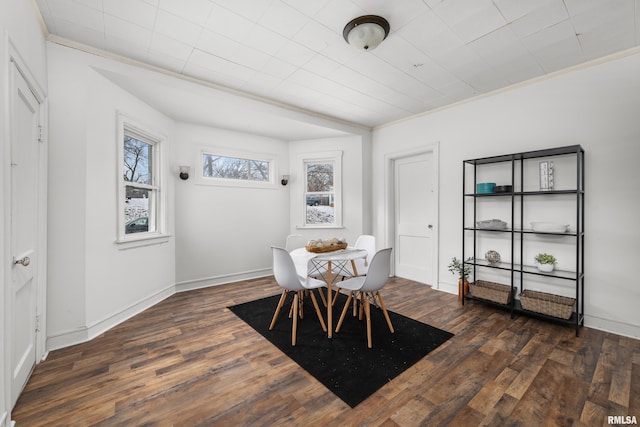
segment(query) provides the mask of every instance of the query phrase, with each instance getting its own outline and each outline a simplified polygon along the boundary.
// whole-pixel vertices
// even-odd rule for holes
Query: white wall
[[[262,276],[271,274],[271,260],[270,245],[284,246],[286,235],[291,233],[302,234],[308,238],[346,236],[352,243],[363,231],[364,217],[371,221],[371,215],[364,209],[366,197],[363,187],[371,182],[363,178],[363,151],[371,152],[368,145],[366,151],[362,142],[368,135],[287,142],[271,138],[190,124],[180,123],[176,128],[177,151],[175,165],[191,165],[191,176],[189,180],[176,182],[176,281],[178,290],[182,290]],[[307,153],[316,153],[325,151],[343,151],[343,229],[298,229],[297,225],[303,224],[304,201],[302,197],[302,164],[295,160]],[[206,185],[199,182],[196,175],[201,167],[200,146],[212,150],[228,150],[272,156],[276,162],[276,186],[268,189]],[[283,174],[291,175],[288,186],[282,186],[279,182]]]
[[[640,292],[633,267],[638,262],[640,230],[636,225],[640,203],[640,180],[636,171],[640,150],[640,78],[640,54],[635,54],[560,75],[551,78],[378,129],[374,133],[374,211],[384,213],[383,184],[384,158],[386,154],[415,148],[436,141],[440,142],[439,236],[440,258],[439,274],[441,287],[454,291],[456,279],[446,269],[452,257],[461,255],[461,199],[462,161],[466,159],[569,145],[580,144],[586,150],[585,299],[586,325],[640,338],[640,312],[637,308]],[[376,235],[383,236],[386,218],[383,213],[375,218]]]
[[[47,324],[49,337],[77,331],[83,332],[87,326],[85,277],[86,273],[85,252],[86,206],[86,126],[83,109],[87,102],[87,86],[81,82],[86,80],[87,69],[77,65],[66,68],[67,57],[73,65],[77,60],[73,59],[68,51],[50,45],[49,52],[50,87],[49,156],[49,177],[48,181],[49,195],[48,224],[50,236],[48,243],[49,264],[48,279],[48,312]],[[76,167],[64,166],[72,164]]]
[[[363,159],[369,151],[370,142],[366,134],[344,137],[295,141],[290,144],[289,155],[291,164],[290,173],[290,181],[291,201],[290,210],[291,220],[289,233],[304,235],[307,239],[345,237],[349,243],[354,243],[358,235],[371,232],[365,228],[365,224],[370,223],[372,216],[368,207],[369,199],[365,191],[365,187],[369,187],[370,181],[365,174],[370,169],[364,166]],[[302,228],[305,222],[304,177],[304,168],[302,162],[306,155],[342,151],[342,188],[343,220],[342,228]]]
[[[0,7],[0,198],[3,203],[0,212],[0,258],[0,276],[3,284],[0,290],[0,352],[0,426],[9,426],[11,421],[9,408],[10,372],[10,349],[7,345],[8,323],[6,306],[10,280],[10,263],[11,257],[9,244],[10,172],[5,166],[9,164],[9,112],[8,107],[9,95],[6,91],[9,87],[9,56],[15,54],[19,56],[38,86],[47,92],[45,40],[30,3],[23,0],[3,0]]]
[[[121,320],[121,313],[140,303],[146,308],[145,301],[154,301],[173,292],[175,273],[172,263],[174,256],[174,191],[175,175],[170,166],[174,153],[173,121],[124,91],[91,69],[85,71],[88,90],[87,102],[84,107],[86,122],[84,144],[86,148],[86,223],[85,228],[87,311],[87,325],[92,328],[105,321],[105,324],[96,328],[98,333]],[[166,198],[165,214],[167,219],[166,232],[173,237],[166,242],[135,248],[123,249],[114,243],[117,227],[117,180],[115,171],[118,160],[116,149],[117,129],[113,121],[118,112],[125,114],[154,133],[165,138],[162,142],[162,169],[165,173],[162,190]]]
[[[115,243],[117,230],[117,110],[167,138],[164,142],[165,168],[169,168],[169,159],[173,157],[173,121],[164,116],[98,74],[92,67],[124,69],[124,65],[51,43],[48,47],[50,88],[49,173],[49,204],[48,347],[55,348],[89,339],[130,316],[173,293],[175,275],[174,260],[174,238],[170,237],[167,242],[124,250]],[[174,178],[166,182],[168,233],[174,233],[173,194]]]
[[[177,149],[175,167],[182,165],[191,165],[190,179],[176,182],[176,282],[179,290],[183,290],[263,276],[271,275],[271,245],[283,245],[289,226],[289,203],[290,187],[280,185],[280,177],[289,171],[288,142],[266,137],[220,129],[181,123],[176,128]],[[202,173],[201,146],[213,153],[232,153],[265,156],[275,159],[275,185],[268,188],[235,187],[201,184],[196,175]]]
[[[37,81],[40,86],[46,91],[47,83],[47,62],[45,41],[39,21],[36,17],[33,6],[30,1],[18,0],[3,0],[0,9],[0,29],[9,36],[10,42],[26,64],[27,64],[31,73]]]

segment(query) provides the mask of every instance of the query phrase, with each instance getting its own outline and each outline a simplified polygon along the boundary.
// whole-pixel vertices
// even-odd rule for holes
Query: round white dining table
[[[355,263],[356,259],[366,259],[368,254],[366,250],[349,247],[345,249],[321,253],[316,253],[310,252],[303,248],[294,249],[291,253],[298,275],[304,277],[311,276],[320,277],[327,283],[327,323],[328,337],[332,338],[332,314],[333,300],[332,287],[336,277],[341,276],[357,276],[358,274]],[[351,270],[347,267],[350,263]]]

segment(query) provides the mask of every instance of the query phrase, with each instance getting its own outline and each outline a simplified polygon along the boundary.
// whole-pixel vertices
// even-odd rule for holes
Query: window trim
[[[342,181],[342,161],[343,151],[332,151],[330,152],[308,153],[302,155],[299,163],[302,173],[299,175],[303,177],[303,184],[302,193],[300,197],[302,204],[302,221],[303,225],[295,228],[300,229],[339,229],[344,228],[343,224]],[[335,223],[331,224],[306,224],[306,211],[307,207],[306,200],[306,165],[309,163],[320,163],[324,161],[328,162],[330,161],[334,162],[334,213]]]
[[[166,180],[164,162],[164,154],[166,142],[166,137],[158,132],[150,129],[125,114],[118,113],[117,120],[117,204],[117,218],[116,243],[126,248],[151,244],[150,241],[158,239],[166,240],[168,237],[166,223]],[[152,184],[136,184],[136,187],[145,188],[155,192],[154,209],[155,231],[125,234],[125,224],[124,201],[126,197],[126,189],[127,183],[124,179],[124,140],[125,134],[133,136],[152,146]],[[141,243],[136,246],[136,242]]]
[[[195,174],[196,184],[212,186],[257,188],[268,189],[277,189],[277,163],[275,154],[253,152],[238,150],[233,150],[211,146],[199,146],[196,151],[196,157],[195,164],[197,169]],[[269,181],[264,181],[242,180],[226,178],[204,177],[203,157],[205,154],[233,158],[266,162],[269,164]]]

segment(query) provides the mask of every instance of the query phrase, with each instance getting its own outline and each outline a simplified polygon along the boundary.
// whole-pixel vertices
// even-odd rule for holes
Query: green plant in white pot
[[[539,253],[534,258],[536,262],[539,271],[544,272],[552,272],[557,262],[556,258],[552,255],[545,253]]]

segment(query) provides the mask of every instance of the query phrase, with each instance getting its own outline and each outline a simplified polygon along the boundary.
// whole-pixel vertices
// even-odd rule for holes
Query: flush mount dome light
[[[390,30],[390,26],[387,20],[379,16],[373,15],[366,15],[354,19],[347,24],[343,31],[344,39],[351,45],[360,50],[373,50],[386,38]]]

